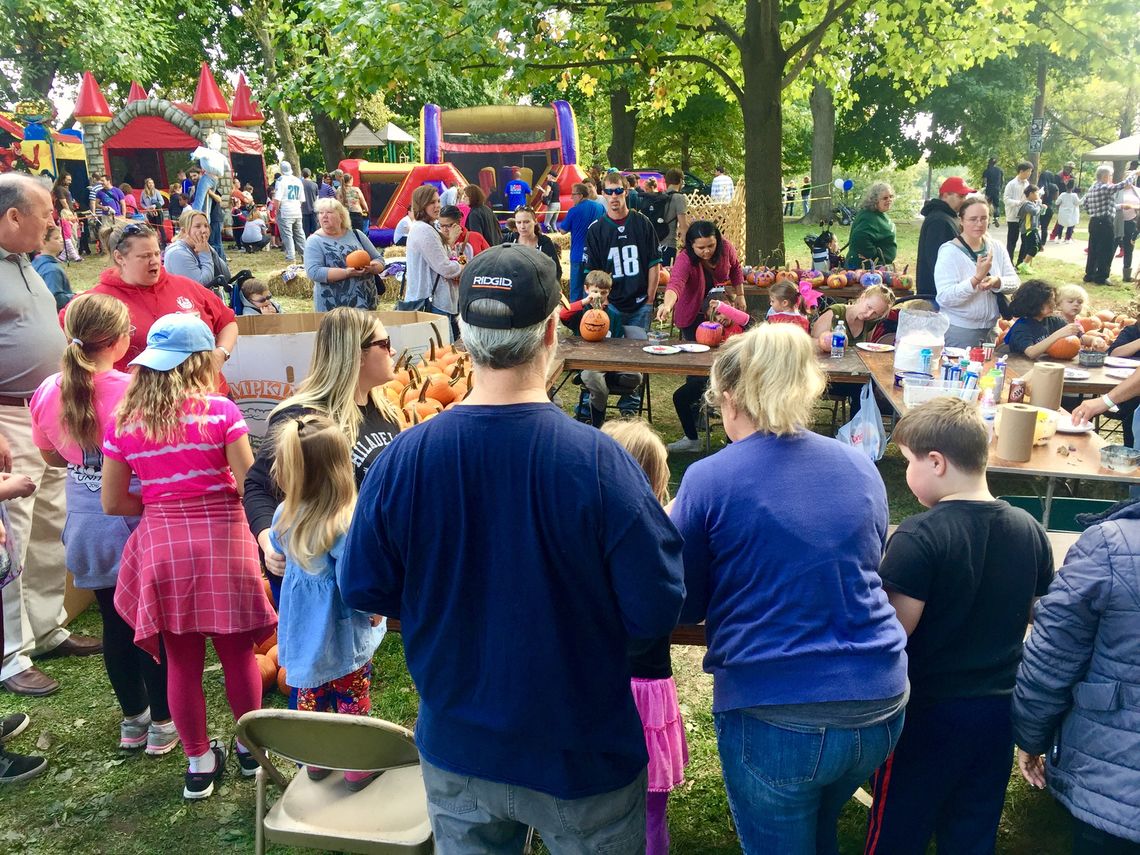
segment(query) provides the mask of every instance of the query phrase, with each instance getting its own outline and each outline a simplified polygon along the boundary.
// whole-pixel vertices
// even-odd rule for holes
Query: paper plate
[[[681,351],[688,353],[702,353],[710,350],[710,346],[697,343],[684,343],[676,346]]]
[[[1057,431],[1061,433],[1072,434],[1082,434],[1091,432],[1094,428],[1093,424],[1089,422],[1079,426],[1073,424],[1069,415],[1061,413],[1058,417],[1057,426]]]
[[[1064,371],[1064,378],[1068,380],[1082,380],[1089,379],[1091,376],[1090,372],[1082,369],[1072,368],[1066,367]]]
[[[1111,356],[1105,357],[1105,365],[1109,367],[1120,368],[1133,368],[1140,367],[1140,360],[1135,359]]]
[[[862,350],[875,353],[882,353],[894,351],[895,349],[894,345],[866,342],[857,342],[856,347]]]
[[[643,347],[643,351],[655,355],[670,355],[680,353],[680,347],[669,345],[651,345]]]
[[[968,350],[964,348],[950,347],[943,347],[943,355],[953,358],[957,358],[968,357]]]
[[[1118,368],[1109,368],[1105,369],[1105,375],[1116,379],[1126,379],[1132,376],[1136,368]]]

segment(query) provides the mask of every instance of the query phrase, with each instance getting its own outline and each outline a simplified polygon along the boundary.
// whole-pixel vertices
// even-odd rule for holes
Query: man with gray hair
[[[1135,172],[1129,172],[1121,182],[1111,184],[1112,168],[1102,165],[1096,172],[1096,180],[1085,196],[1082,205],[1089,216],[1089,241],[1084,282],[1102,285],[1108,285],[1109,271],[1116,245],[1114,220],[1117,206],[1116,192],[1135,183]]]
[[[475,364],[479,380],[462,404],[395,438],[366,475],[337,574],[342,597],[350,607],[401,619],[408,668],[421,698],[416,733],[437,852],[521,852],[527,826],[535,826],[551,852],[645,852],[647,746],[630,690],[627,643],[662,636],[673,630],[684,595],[680,537],[655,497],[641,468],[611,437],[567,417],[547,397],[547,373],[556,348],[560,287],[552,260],[532,248],[510,243],[484,251],[465,266],[458,291],[462,339]],[[447,534],[424,538],[406,508],[432,502],[444,482],[452,492]]]
[[[60,688],[58,682],[32,665],[31,655],[84,655],[101,652],[101,643],[96,639],[70,635],[63,625],[67,620],[63,605],[66,576],[61,534],[65,517],[64,485],[66,470],[46,465],[33,439],[29,402],[42,381],[59,370],[65,343],[59,324],[55,300],[44,281],[28,261],[26,254],[40,249],[52,220],[52,195],[35,179],[10,173],[0,176],[0,472],[30,477],[36,488],[31,495],[6,503],[11,527],[6,536],[14,538],[25,572],[3,588],[4,652],[0,680],[9,692],[28,695],[48,695]]]

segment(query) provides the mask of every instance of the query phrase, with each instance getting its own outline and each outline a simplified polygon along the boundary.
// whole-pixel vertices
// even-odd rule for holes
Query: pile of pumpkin
[[[254,645],[255,658],[262,681],[263,694],[268,694],[276,687],[281,694],[288,698],[291,688],[286,681],[286,670],[279,666],[278,654],[277,634],[275,630],[261,645]],[[269,597],[267,580],[266,581],[266,590]]]
[[[405,350],[396,361],[394,379],[382,385],[378,391],[399,411],[403,427],[410,427],[428,420],[457,404],[469,395],[475,385],[470,354],[433,340],[430,344],[428,353],[418,362],[413,364],[414,355]]]
[[[1047,354],[1050,358],[1061,361],[1068,361],[1076,358],[1081,350],[1106,352],[1123,328],[1136,323],[1136,318],[1105,309],[1088,316],[1076,318],[1084,333],[1079,337],[1074,335],[1061,338],[1048,348]],[[1001,344],[1013,321],[999,320],[999,333],[996,343]]]
[[[812,269],[803,269],[797,261],[794,267],[744,267],[745,282],[763,288],[785,280],[794,286],[806,285],[818,290],[883,285],[902,291],[913,291],[914,280],[907,272],[909,266],[899,273],[884,267],[867,270],[835,270],[828,274]]]

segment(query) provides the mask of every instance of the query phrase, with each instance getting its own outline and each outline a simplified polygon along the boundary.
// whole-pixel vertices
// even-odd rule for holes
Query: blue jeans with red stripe
[[[760,717],[763,707],[719,712],[714,715],[719,750],[730,808],[745,855],[838,855],[837,825],[840,812],[853,793],[888,756],[903,730],[904,712],[882,723],[860,728],[817,727],[773,723]]]
[[[865,855],[923,855],[932,836],[937,839],[938,852],[959,855],[987,855],[993,853],[1012,765],[1013,741],[1009,695],[909,704],[906,713],[906,725],[896,748],[872,779],[874,804],[871,810]]]

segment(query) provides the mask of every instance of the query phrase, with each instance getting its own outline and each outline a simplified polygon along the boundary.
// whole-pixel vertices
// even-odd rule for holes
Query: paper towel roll
[[[1001,426],[996,445],[996,456],[1011,462],[1028,462],[1032,452],[1037,416],[1036,408],[1023,404],[1005,404],[1000,407],[1001,413]]]
[[[1034,365],[1029,377],[1029,386],[1030,400],[1033,405],[1047,409],[1056,410],[1060,408],[1064,381],[1064,366],[1058,363],[1042,362]]]

